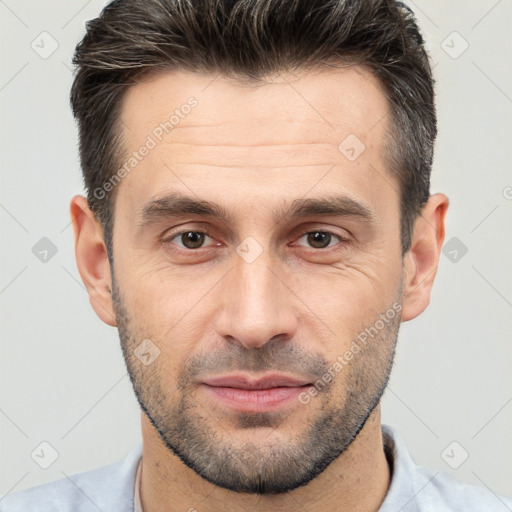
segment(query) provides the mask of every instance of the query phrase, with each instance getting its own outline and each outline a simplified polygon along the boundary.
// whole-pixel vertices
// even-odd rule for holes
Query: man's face
[[[265,86],[242,86],[218,77],[171,72],[157,75],[129,89],[122,109],[127,160],[138,151],[137,163],[117,187],[113,244],[114,260],[113,302],[124,355],[139,403],[168,448],[197,473],[214,484],[239,492],[264,493],[286,492],[312,480],[349,446],[379,401],[390,372],[399,324],[402,293],[402,263],[400,237],[400,202],[397,180],[385,166],[385,135],[389,127],[387,101],[376,79],[363,69],[353,68],[312,74],[282,75]],[[213,378],[236,375],[254,379],[276,373],[299,380],[305,386],[271,391],[230,391],[228,386],[212,387]],[[192,209],[172,216],[171,208],[181,204],[177,195],[219,206],[227,218]],[[335,201],[336,210],[311,208],[314,202]],[[173,116],[172,128],[160,126]]]

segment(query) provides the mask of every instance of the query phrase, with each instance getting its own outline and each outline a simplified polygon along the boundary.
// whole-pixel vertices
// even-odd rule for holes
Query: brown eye
[[[172,237],[167,240],[166,243],[175,243],[179,247],[183,249],[187,249],[191,250],[198,249],[202,248],[207,238],[211,238],[207,233],[200,231],[184,231],[176,234]]]
[[[188,232],[181,234],[181,240],[183,244],[186,248],[192,249],[196,249],[201,247],[204,242],[205,237],[204,233],[196,232]]]
[[[307,239],[311,246],[315,248],[324,248],[328,246],[332,238],[331,233],[321,232],[312,232],[307,235]]]
[[[312,231],[303,235],[301,238],[306,238],[307,244],[311,247],[315,249],[324,249],[330,246],[331,242],[333,241],[333,237],[339,241],[342,241],[341,237],[333,233],[325,231]]]

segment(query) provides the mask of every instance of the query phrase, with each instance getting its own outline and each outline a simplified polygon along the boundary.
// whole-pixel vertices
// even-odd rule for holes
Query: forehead
[[[122,180],[118,193],[133,206],[157,195],[165,189],[181,187],[187,183],[197,191],[208,193],[218,188],[232,185],[236,181],[243,181],[255,191],[284,193],[283,184],[300,184],[303,188],[314,182],[332,166],[337,168],[322,184],[328,189],[334,183],[348,183],[368,189],[374,172],[385,173],[384,143],[389,121],[389,107],[380,82],[366,68],[348,67],[344,68],[278,74],[257,85],[237,82],[224,76],[172,71],[149,75],[143,81],[128,89],[123,102],[121,118],[126,152],[125,164],[132,160],[133,167],[126,166],[128,176]]]
[[[359,131],[362,136],[379,122],[388,111],[387,101],[380,81],[364,67],[351,67],[291,73],[280,73],[266,78],[263,83],[251,84],[221,75],[201,74],[178,71],[163,72],[149,75],[141,82],[129,88],[123,101],[122,120],[129,128],[128,143],[136,142],[137,136],[143,136],[165,121],[191,98],[198,99],[192,116],[184,115],[173,128],[173,135],[192,138],[198,136],[197,130],[185,134],[186,127],[202,128],[221,127],[217,139],[222,142],[228,135],[230,140],[257,145],[273,144],[276,132],[286,125],[286,133],[279,132],[282,138],[289,140],[317,140],[337,142],[346,130]],[[243,132],[231,130],[234,126],[244,128]]]

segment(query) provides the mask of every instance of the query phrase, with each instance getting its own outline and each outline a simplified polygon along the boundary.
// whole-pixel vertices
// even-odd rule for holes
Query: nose
[[[227,339],[236,340],[246,348],[257,348],[272,340],[281,339],[291,339],[295,334],[298,323],[295,296],[293,292],[286,283],[286,277],[269,257],[265,257],[265,251],[255,261],[249,263],[240,258],[235,259],[234,267],[223,280],[219,293],[219,313],[217,317],[217,333]]]

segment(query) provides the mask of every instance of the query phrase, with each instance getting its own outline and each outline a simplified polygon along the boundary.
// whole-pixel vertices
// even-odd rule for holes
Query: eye
[[[174,243],[183,249],[192,250],[203,248],[203,246],[207,238],[208,239],[213,240],[207,232],[201,231],[188,230],[186,231],[182,231],[173,235],[173,236],[162,241],[165,243]],[[177,240],[177,243],[172,241]]]
[[[210,239],[210,246],[215,245],[223,245],[215,242],[214,238],[210,235],[208,231],[194,230],[183,230],[165,238],[162,243],[166,245],[170,244],[178,246],[182,250],[191,252],[208,247],[207,243]],[[330,231],[322,230],[317,230],[304,233],[300,236],[298,245],[304,247],[308,246],[313,249],[324,250],[333,247],[342,242],[349,243],[349,240],[340,235]],[[304,238],[307,246],[299,242]]]
[[[316,230],[318,231],[311,231],[304,234],[298,240],[305,238],[308,244],[314,249],[325,249],[333,246],[340,242],[347,241],[346,239],[332,232],[328,231]],[[330,245],[333,240],[337,243]]]

